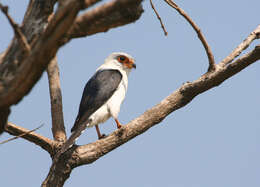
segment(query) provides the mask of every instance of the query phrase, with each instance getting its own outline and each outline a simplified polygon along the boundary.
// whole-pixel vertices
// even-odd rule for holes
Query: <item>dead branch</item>
[[[23,50],[27,53],[29,53],[31,49],[29,44],[28,44],[27,40],[25,36],[22,32],[18,24],[16,23],[15,22],[8,13],[8,6],[3,6],[0,2],[0,8],[3,13],[7,18],[14,31],[15,35],[19,42],[21,47],[22,47]]]
[[[73,38],[83,37],[95,34],[101,32],[107,32],[109,29],[114,28],[134,22],[139,19],[142,13],[143,13],[143,9],[141,5],[142,0],[122,0],[124,1],[113,0],[113,1],[105,3],[92,9],[81,15],[77,17],[73,25],[65,37],[64,35],[63,43],[66,43]]]
[[[255,39],[259,39],[260,33],[260,25],[258,25],[256,29],[252,32],[249,35],[246,39],[231,52],[231,54],[230,54],[224,59],[220,62],[220,66],[224,66],[230,63],[238,56],[242,53],[242,51],[246,49]]]
[[[198,37],[202,43],[208,57],[209,66],[208,71],[214,71],[216,67],[214,57],[210,47],[207,42],[206,39],[202,33],[201,30],[186,12],[182,9],[175,3],[171,0],[164,0],[165,2],[173,8],[178,11],[178,13],[184,17],[189,23],[195,31],[197,33]]]
[[[54,139],[55,140],[61,142],[65,142],[66,140],[66,135],[64,123],[62,99],[62,95],[60,86],[59,69],[57,61],[57,57],[54,57],[49,64],[47,68],[47,71],[49,83],[49,87],[51,104],[52,125],[52,131]]]
[[[33,129],[18,136],[13,137],[8,139],[1,142],[0,143],[0,144],[4,144],[8,142],[16,139],[24,136],[31,133],[32,132],[33,132],[41,128],[44,124],[43,124],[38,127]]]
[[[161,18],[159,14],[155,8],[153,4],[152,0],[150,0],[150,4],[157,17],[157,18],[160,22],[162,28],[164,32],[165,36],[169,35],[168,34],[163,23]]]
[[[5,127],[5,131],[12,135],[17,136],[21,136],[21,138],[25,139],[41,147],[45,150],[51,155],[55,154],[54,153],[54,145],[55,145],[54,141],[45,137],[34,132],[30,132],[30,130],[23,128],[9,122],[8,122]]]

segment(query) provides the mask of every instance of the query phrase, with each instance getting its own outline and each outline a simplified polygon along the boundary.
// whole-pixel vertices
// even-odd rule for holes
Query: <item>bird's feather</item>
[[[118,87],[118,86],[122,79],[122,75],[118,70],[112,69],[107,69],[105,70],[100,70],[96,72],[93,76],[87,83],[84,89],[84,90],[80,104],[79,111],[76,119],[74,125],[71,130],[72,132],[83,122],[87,120],[90,116],[92,114],[99,108],[108,101],[109,98],[111,97]]]

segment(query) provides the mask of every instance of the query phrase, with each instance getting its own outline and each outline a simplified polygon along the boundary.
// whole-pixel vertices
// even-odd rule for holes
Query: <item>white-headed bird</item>
[[[132,69],[137,67],[134,60],[131,56],[125,53],[121,52],[113,53],[106,58],[104,63],[96,71],[96,72],[87,83],[84,89],[79,108],[78,114],[75,121],[74,125],[71,130],[72,134],[68,140],[64,144],[59,152],[58,156],[64,152],[73,145],[75,141],[86,128],[95,126],[97,133],[99,140],[104,136],[100,132],[98,124],[103,123],[111,117],[113,117],[116,123],[118,129],[121,125],[118,120],[118,116],[120,109],[120,107],[125,97],[127,91],[128,83],[128,76]]]

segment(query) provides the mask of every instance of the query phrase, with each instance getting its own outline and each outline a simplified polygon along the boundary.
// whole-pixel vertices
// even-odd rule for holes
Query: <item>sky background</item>
[[[150,187],[260,187],[260,135],[260,114],[259,110],[260,102],[260,86],[259,82],[260,62],[258,61],[222,84],[196,97],[191,103],[168,116],[163,122],[91,164],[74,169],[64,186],[69,187],[79,186]],[[177,89],[185,82],[195,80],[205,72],[208,66],[207,57],[203,48],[195,33],[187,22],[174,10],[162,1],[153,0],[155,5],[164,22],[169,35],[165,37],[158,21],[151,8],[148,0],[142,3],[145,11],[140,19],[136,23],[84,38],[74,40],[59,50],[58,57],[63,98],[65,126],[68,133],[74,122],[85,83],[92,76],[96,69],[110,53],[120,51],[127,52],[136,59],[137,69],[130,74],[128,91],[126,99],[121,108],[119,119],[121,123],[125,124],[137,117]],[[217,63],[224,58],[260,24],[259,15],[260,0],[251,0],[207,1],[203,0],[191,1],[179,1],[175,2],[185,10],[200,27],[212,49]],[[22,138],[0,146],[1,163],[0,172],[1,186],[39,186],[47,175],[51,164],[51,160],[47,152]],[[36,132],[52,139],[51,128],[51,117],[47,76],[45,72],[41,79],[29,94],[18,105],[13,106],[9,121],[26,128],[32,129],[42,124],[46,125]],[[13,32],[5,17],[0,12],[0,51],[6,50],[13,36]],[[10,14],[17,22],[21,23],[28,1],[14,0],[3,0],[2,3],[10,7]],[[80,137],[77,144],[86,144],[97,140],[95,129],[91,128]],[[102,132],[108,134],[115,130],[116,126],[114,121],[110,120],[104,124],[100,126]],[[0,141],[12,137],[6,133],[0,137]],[[247,50],[252,50],[260,41],[255,41]]]

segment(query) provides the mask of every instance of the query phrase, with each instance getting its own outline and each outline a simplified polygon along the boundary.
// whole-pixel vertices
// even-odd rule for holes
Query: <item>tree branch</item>
[[[66,135],[64,123],[62,99],[62,95],[60,86],[59,69],[57,61],[57,57],[54,57],[49,64],[47,68],[47,71],[49,83],[50,96],[51,104],[52,124],[52,130],[53,136],[55,140],[61,142],[65,142],[66,140]]]
[[[31,133],[32,132],[33,132],[39,129],[43,126],[43,124],[38,127],[33,129],[18,136],[13,137],[8,139],[1,142],[0,143],[0,144],[4,144],[8,142],[19,138]]]
[[[22,32],[18,24],[16,23],[15,22],[8,13],[8,6],[3,6],[0,2],[0,8],[3,13],[4,13],[13,29],[16,37],[18,40],[20,44],[20,45],[25,52],[28,53],[29,53],[31,49],[29,44],[28,44],[27,40],[25,36]]]
[[[7,49],[0,55],[0,97],[1,103],[13,94],[19,95],[21,92],[14,91],[9,93],[5,95],[6,90],[7,90],[13,86],[10,82],[14,79],[14,77],[24,76],[23,73],[18,72],[19,68],[21,65],[21,61],[26,57],[28,57],[28,53],[23,50],[17,38],[18,37],[14,37],[11,43]],[[44,30],[48,21],[49,16],[52,14],[54,4],[55,4],[56,0],[47,0],[43,1],[35,0],[31,0],[27,8],[22,25],[21,29],[27,40],[30,46],[32,41],[38,38]],[[9,105],[0,107],[0,135],[1,133],[1,129],[4,129],[4,127],[7,122],[8,116],[10,112],[9,108],[11,104]],[[17,98],[17,102],[25,95],[21,95]],[[23,82],[18,87],[22,88]]]
[[[220,62],[220,66],[224,66],[232,62],[236,57],[240,55],[242,51],[246,49],[255,39],[259,39],[260,35],[260,25],[258,25],[256,29],[252,32],[249,35],[240,45],[231,52],[231,54],[230,54],[224,59]]]
[[[21,100],[31,89],[34,85],[39,79],[50,61],[55,55],[60,46],[60,41],[62,37],[68,30],[74,21],[74,20],[82,5],[82,1],[74,0],[67,0],[64,6],[60,6],[41,36],[31,44],[32,48],[31,53],[27,56],[22,56],[19,62],[19,66],[15,65],[15,72],[13,72],[13,67],[11,70],[10,67],[16,62],[9,63],[5,66],[0,67],[0,101],[1,99],[0,107],[6,107],[15,104]]]
[[[179,12],[179,14],[183,16],[185,18],[195,31],[197,33],[198,37],[202,43],[208,57],[209,66],[208,71],[213,71],[217,68],[214,66],[216,66],[213,54],[210,47],[207,42],[206,39],[202,33],[201,30],[191,18],[191,17],[187,16],[189,15],[175,3],[171,0],[164,0],[166,3]]]
[[[8,122],[5,127],[5,131],[12,135],[16,136],[20,136],[25,139],[41,147],[48,152],[49,152],[50,155],[53,155],[54,153],[54,145],[55,145],[54,141],[45,137],[34,132],[29,132],[31,131],[24,128],[17,126],[16,125],[9,122]],[[21,136],[22,135],[24,136]]]
[[[150,0],[150,4],[157,17],[157,18],[160,22],[162,28],[164,32],[165,36],[169,35],[168,34],[163,23],[161,18],[159,14],[156,10],[153,4],[152,0]]]
[[[142,13],[143,13],[143,9],[141,5],[142,0],[114,0],[103,4],[77,17],[73,25],[69,31],[64,38],[63,43],[66,43],[73,38],[83,37],[95,34],[101,32],[106,32],[110,29],[131,23],[139,19]]]

